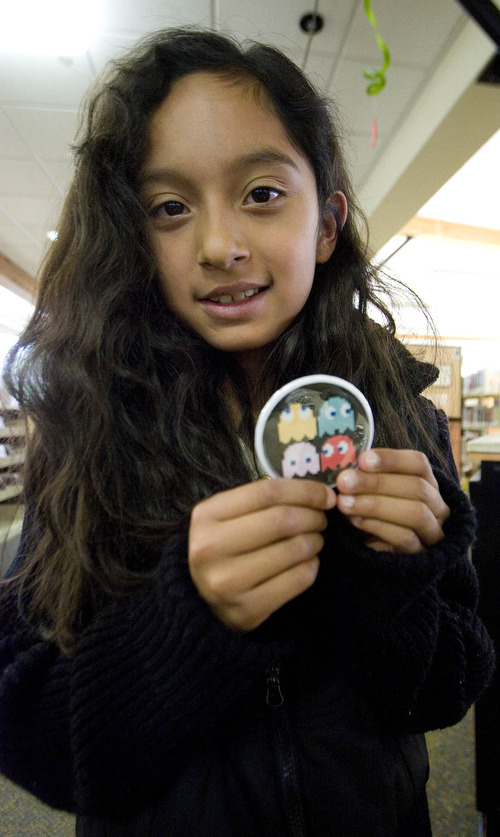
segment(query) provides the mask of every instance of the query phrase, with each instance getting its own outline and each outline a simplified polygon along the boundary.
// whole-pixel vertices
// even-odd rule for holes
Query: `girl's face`
[[[298,314],[309,296],[317,263],[327,261],[335,247],[337,231],[332,212],[320,219],[315,179],[308,160],[292,146],[281,123],[270,108],[261,106],[251,84],[231,82],[208,72],[198,72],[179,79],[151,119],[148,151],[141,173],[141,196],[149,217],[149,237],[168,304],[175,313],[213,347],[236,354],[244,366],[262,355]]]

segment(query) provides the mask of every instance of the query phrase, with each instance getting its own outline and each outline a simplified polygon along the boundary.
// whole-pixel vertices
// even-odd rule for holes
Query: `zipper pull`
[[[278,664],[277,666],[273,666],[267,669],[267,682],[266,705],[271,708],[278,708],[282,706],[284,702],[283,694],[281,690],[280,677],[280,667]]]

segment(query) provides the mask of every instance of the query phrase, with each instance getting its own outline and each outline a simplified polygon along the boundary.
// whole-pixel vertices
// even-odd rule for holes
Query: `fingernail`
[[[380,458],[376,452],[372,450],[369,450],[364,453],[363,462],[364,466],[370,469],[376,469],[380,462]]]
[[[337,484],[340,480],[341,487],[349,491],[353,489],[358,483],[358,476],[354,470],[346,470],[339,475],[337,479]]]
[[[351,509],[354,505],[355,501],[355,497],[351,495],[339,495],[338,502],[340,508],[346,511]]]
[[[329,487],[327,487],[328,492],[326,509],[330,509],[334,507],[336,505],[337,501],[337,495],[333,488]]]

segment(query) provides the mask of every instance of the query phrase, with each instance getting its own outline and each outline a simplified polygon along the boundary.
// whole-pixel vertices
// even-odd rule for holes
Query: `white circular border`
[[[264,445],[264,432],[267,421],[272,411],[283,398],[295,389],[315,384],[325,384],[332,385],[345,390],[350,393],[358,400],[365,411],[368,422],[368,437],[365,449],[370,448],[373,442],[374,430],[374,423],[372,411],[368,401],[361,391],[352,384],[344,379],[335,376],[316,374],[298,378],[286,384],[274,393],[261,410],[256,425],[254,439],[255,449],[258,460],[265,473],[272,478],[279,478],[283,476],[274,470],[266,455]]]

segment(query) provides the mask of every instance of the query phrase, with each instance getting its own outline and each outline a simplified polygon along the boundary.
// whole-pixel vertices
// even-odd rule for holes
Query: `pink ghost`
[[[307,474],[317,474],[320,470],[320,460],[319,455],[314,446],[311,442],[299,442],[291,445],[285,450],[282,462],[282,472],[283,476],[288,478],[296,476],[303,477]]]

